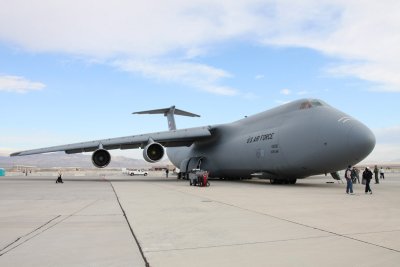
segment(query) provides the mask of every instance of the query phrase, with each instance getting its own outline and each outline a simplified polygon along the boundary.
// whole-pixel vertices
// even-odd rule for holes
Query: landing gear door
[[[186,159],[181,162],[180,167],[181,172],[186,173],[193,169],[201,169],[201,164],[204,157],[193,157]]]

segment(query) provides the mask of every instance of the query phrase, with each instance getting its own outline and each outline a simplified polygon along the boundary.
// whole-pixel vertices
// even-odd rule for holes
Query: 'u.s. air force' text
[[[274,135],[274,133],[267,133],[269,134],[265,134],[256,136],[248,137],[247,139],[247,143],[252,143],[261,141],[272,140]]]

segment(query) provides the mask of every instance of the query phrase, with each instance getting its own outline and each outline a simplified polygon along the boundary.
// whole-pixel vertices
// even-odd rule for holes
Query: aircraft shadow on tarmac
[[[221,181],[224,182],[232,182],[258,186],[263,186],[263,185],[275,187],[289,187],[308,188],[306,187],[313,188],[325,188],[332,187],[338,185],[343,185],[340,183],[335,182],[328,179],[325,181],[326,180],[322,180],[318,183],[315,182],[315,180],[306,179],[299,181],[295,184],[272,184],[268,181],[270,180],[258,179],[251,179],[247,180],[235,180]]]
[[[330,188],[335,187],[343,184],[339,184],[328,179],[324,180],[321,179],[319,183],[316,183],[315,180],[302,180],[295,184],[270,184],[269,180],[258,179],[234,180],[223,180],[216,178],[209,179],[211,185],[214,183],[220,185],[224,183],[235,183],[259,186],[286,187],[311,188]],[[179,180],[174,177],[169,178],[161,177],[155,177],[157,178],[149,177],[133,178],[129,177],[125,178],[101,177],[68,177],[63,178],[64,183],[65,182],[122,182],[133,183],[137,182],[156,183],[174,183],[178,182],[190,184],[187,180]],[[0,181],[30,181],[55,182],[57,177],[42,177],[38,176],[24,177],[18,177],[9,177],[1,178]]]

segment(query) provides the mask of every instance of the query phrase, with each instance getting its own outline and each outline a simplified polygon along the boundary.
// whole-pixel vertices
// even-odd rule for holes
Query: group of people
[[[360,183],[359,175],[360,171],[355,167],[353,167],[349,165],[345,172],[345,176],[347,184],[346,189],[346,193],[349,194],[353,194],[353,183]],[[366,167],[362,174],[362,184],[365,184],[365,194],[369,193],[372,194],[372,189],[371,191],[370,183],[373,177],[373,174],[369,167]],[[379,171],[377,166],[376,164],[374,169],[375,179],[375,184],[379,184],[378,172],[380,174],[380,178],[384,180],[384,169],[381,167]]]

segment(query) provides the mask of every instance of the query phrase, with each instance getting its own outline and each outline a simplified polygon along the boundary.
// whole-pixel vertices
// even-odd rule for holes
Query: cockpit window
[[[316,100],[312,100],[311,102],[314,107],[317,106],[322,106],[323,105],[320,101]]]
[[[304,101],[306,102],[302,102],[300,106],[300,109],[307,109],[312,107],[312,105],[310,101]]]
[[[322,106],[323,105],[320,101],[316,100],[309,100],[302,102],[300,105],[299,109],[307,109],[318,106]]]

